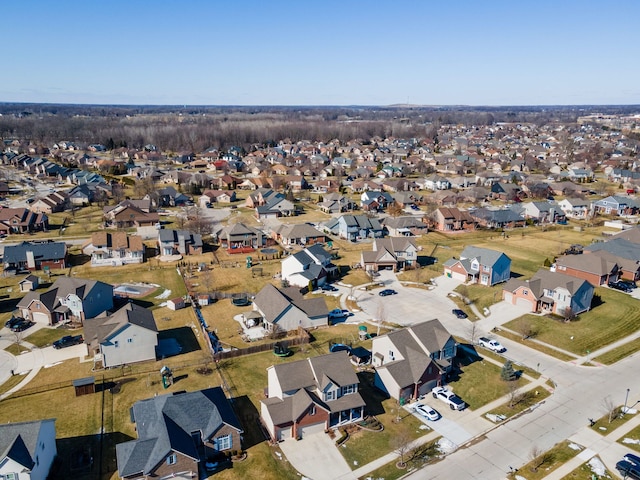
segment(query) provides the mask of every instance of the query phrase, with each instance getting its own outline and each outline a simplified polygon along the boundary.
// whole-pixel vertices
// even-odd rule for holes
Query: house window
[[[115,341],[114,342],[114,347],[117,348],[119,347],[119,341],[117,340]]]
[[[167,457],[166,462],[167,465],[173,465],[177,463],[177,456],[176,454],[172,454]]]
[[[18,480],[18,474],[16,473],[6,473],[4,477],[5,480]],[[2,478],[1,476],[0,478]]]
[[[315,415],[316,413],[316,408],[315,404],[311,406],[309,411],[309,415]]]
[[[132,338],[128,338],[127,341],[127,343],[133,343],[133,339]]]
[[[326,392],[324,396],[325,396],[325,401],[329,401],[337,399],[336,398],[336,391],[334,390],[330,390]]]
[[[524,289],[526,290],[523,290],[523,295],[527,296],[528,294],[528,290]]]
[[[342,388],[342,394],[345,395],[352,394],[356,392],[356,388],[354,384],[350,384],[352,385],[347,385],[343,387]]]
[[[224,435],[226,436],[217,437],[216,440],[217,449],[220,451],[225,450],[231,449],[232,447],[232,436],[230,435]]]

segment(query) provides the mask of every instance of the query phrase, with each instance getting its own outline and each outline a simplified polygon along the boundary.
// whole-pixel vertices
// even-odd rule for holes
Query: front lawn
[[[30,343],[39,348],[45,347],[51,345],[55,341],[66,335],[77,335],[82,333],[81,329],[69,330],[65,329],[49,328],[45,327],[24,338],[23,341]]]
[[[507,394],[509,390],[509,383],[502,380],[500,374],[501,368],[493,363],[483,361],[481,357],[475,356],[460,349],[458,358],[460,367],[458,372],[454,373],[450,381],[450,384],[455,393],[461,397],[468,405],[472,409],[476,409]],[[524,386],[527,382],[524,378],[520,378],[519,382],[519,386]]]
[[[600,303],[589,311],[580,314],[577,320],[566,323],[561,320],[548,317],[529,314],[507,323],[505,327],[519,333],[523,327],[523,322],[532,333],[532,337],[543,342],[574,353],[580,356],[585,355],[631,334],[640,328],[640,311],[637,307],[638,300],[626,294],[606,288],[596,288],[594,301]]]
[[[628,432],[622,437],[617,441],[626,447],[636,451],[636,452],[640,452],[640,426],[637,426]],[[629,419],[633,418],[633,415],[625,415],[626,418]],[[625,442],[624,439],[628,439],[633,440],[630,442]],[[612,429],[608,430],[611,431]]]
[[[561,480],[594,480],[594,472],[587,461],[577,468],[562,478]],[[605,469],[605,475],[602,477],[598,476],[597,478],[616,478],[608,469]],[[598,458],[597,456],[592,458]]]
[[[544,478],[577,455],[580,451],[569,446],[570,442],[564,441],[557,444],[549,450],[545,452],[537,451],[535,445],[531,446],[530,457],[533,457],[530,462],[519,468],[517,473],[513,472],[508,474],[507,478],[514,480],[520,477],[524,477],[528,480],[540,480]]]

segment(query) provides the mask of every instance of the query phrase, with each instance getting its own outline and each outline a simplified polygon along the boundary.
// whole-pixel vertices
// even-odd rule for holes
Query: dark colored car
[[[339,289],[334,286],[329,284],[325,284],[321,286],[321,290],[324,291],[329,291],[333,292],[338,291],[338,290]]]
[[[611,288],[622,291],[628,293],[629,293],[633,290],[630,287],[625,284],[621,282],[612,282],[607,285]]]
[[[622,460],[616,463],[616,468],[621,475],[625,478],[630,478],[640,480],[640,467],[626,460]]]
[[[9,328],[10,329],[14,326],[24,321],[24,318],[20,317],[11,317],[10,319],[5,322],[5,327]]]
[[[64,348],[83,343],[83,339],[82,335],[78,335],[74,336],[69,335],[61,338],[53,343],[53,347],[56,349]]]
[[[453,309],[452,312],[456,317],[460,319],[464,319],[468,318],[468,316],[463,310],[459,309]]]
[[[395,290],[391,289],[385,289],[379,292],[379,296],[387,296],[397,294],[397,293]]]
[[[34,322],[28,320],[24,320],[20,322],[11,327],[11,331],[14,332],[20,332],[24,331],[34,325]]]
[[[640,467],[640,456],[636,455],[632,453],[627,453],[622,459],[633,464],[639,467]]]
[[[616,283],[618,284],[626,287],[631,290],[632,290],[638,287],[637,286],[634,282],[626,280],[620,280]]]

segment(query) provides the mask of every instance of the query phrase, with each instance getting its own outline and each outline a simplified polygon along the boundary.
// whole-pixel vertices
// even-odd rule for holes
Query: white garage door
[[[299,438],[303,438],[307,435],[316,433],[320,433],[324,432],[325,428],[325,422],[317,424],[303,426],[298,428]]]
[[[457,280],[460,281],[465,282],[466,280],[466,276],[464,273],[460,273],[452,271],[452,278]]]
[[[505,292],[507,293],[504,293],[504,301],[510,304],[514,303],[513,302],[513,294],[509,292]]]
[[[34,312],[33,311],[32,316],[34,322],[43,324],[47,325],[49,324],[49,320],[48,316],[44,313],[40,312]]]
[[[524,307],[530,310],[531,311],[533,311],[533,305],[531,301],[521,297],[517,299],[516,304],[518,306]]]

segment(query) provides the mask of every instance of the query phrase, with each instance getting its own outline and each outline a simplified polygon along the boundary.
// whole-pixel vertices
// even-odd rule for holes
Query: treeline
[[[5,139],[16,138],[33,144],[49,146],[61,140],[73,141],[80,144],[97,143],[141,148],[147,144],[153,144],[164,151],[188,151],[199,152],[211,146],[222,150],[236,144],[251,152],[252,146],[278,142],[283,139],[327,142],[335,138],[343,142],[355,139],[365,142],[374,137],[422,138],[435,136],[439,126],[444,124],[491,125],[497,122],[531,122],[542,125],[552,122],[570,123],[585,112],[584,108],[572,107],[511,107],[507,108],[435,107],[400,106],[392,107],[286,107],[130,106],[23,104],[0,104],[0,138]],[[609,113],[605,107],[597,107],[598,112]]]

